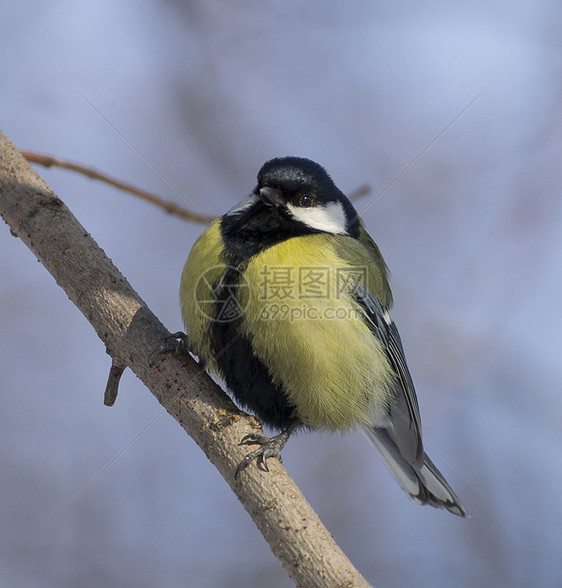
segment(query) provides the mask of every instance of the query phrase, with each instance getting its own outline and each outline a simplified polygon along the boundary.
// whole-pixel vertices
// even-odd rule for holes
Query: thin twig
[[[81,174],[93,179],[101,181],[137,196],[142,199],[149,202],[171,214],[196,223],[209,224],[212,219],[212,217],[196,213],[184,208],[173,202],[167,201],[152,193],[136,187],[128,183],[115,179],[104,173],[90,167],[51,156],[30,151],[21,150],[21,154],[30,162],[47,167],[56,167],[73,171]]]
[[[372,189],[370,185],[366,184],[362,186],[361,186],[354,191],[355,192],[350,193],[348,197],[351,202],[355,201],[371,193]]]

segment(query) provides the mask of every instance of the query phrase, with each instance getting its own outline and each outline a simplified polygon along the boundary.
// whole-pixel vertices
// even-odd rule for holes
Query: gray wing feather
[[[395,479],[404,491],[413,501],[445,509],[458,516],[465,517],[467,513],[464,507],[452,489],[439,471],[424,452],[421,431],[421,423],[417,399],[412,379],[407,366],[401,340],[397,329],[390,317],[389,308],[384,308],[377,298],[359,285],[355,287],[355,298],[364,310],[364,317],[372,332],[382,343],[390,363],[396,375],[392,401],[385,416],[364,429],[366,435]]]
[[[382,306],[379,300],[359,284],[355,289],[356,298],[365,311],[365,319],[374,334],[382,343],[390,363],[396,375],[396,382],[393,392],[392,404],[389,408],[390,428],[386,427],[388,434],[397,446],[405,460],[415,466],[422,467],[424,453],[421,432],[421,423],[417,399],[412,379],[406,363],[405,356],[398,331],[387,309]]]

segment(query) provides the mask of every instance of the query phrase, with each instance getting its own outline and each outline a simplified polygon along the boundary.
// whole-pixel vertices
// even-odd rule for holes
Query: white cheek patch
[[[287,208],[295,219],[315,229],[331,233],[342,234],[346,234],[346,215],[340,203],[335,202],[320,206],[315,206],[307,208],[300,207],[287,203]]]

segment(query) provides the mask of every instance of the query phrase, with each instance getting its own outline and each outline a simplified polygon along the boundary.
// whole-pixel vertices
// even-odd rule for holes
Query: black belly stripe
[[[268,425],[283,430],[294,421],[293,408],[287,401],[281,386],[273,382],[266,366],[254,355],[251,343],[241,332],[242,316],[229,321],[213,321],[211,331],[212,345],[216,362],[228,387],[237,401],[243,408],[251,410]],[[240,279],[240,274],[236,269],[228,268],[223,282],[228,285],[217,292],[216,297],[217,312],[215,316],[219,316],[219,309],[223,308],[227,299],[232,297],[236,289],[232,287]]]

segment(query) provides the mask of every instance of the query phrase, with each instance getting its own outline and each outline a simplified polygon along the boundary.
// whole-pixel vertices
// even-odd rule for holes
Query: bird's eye
[[[312,207],[314,204],[314,197],[309,194],[302,194],[299,198],[298,205],[301,207],[305,208]]]

